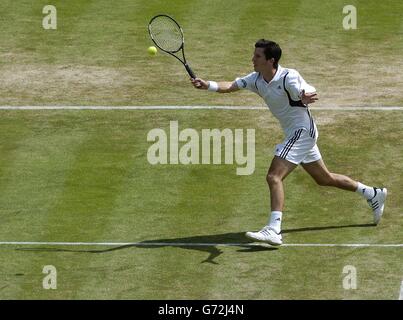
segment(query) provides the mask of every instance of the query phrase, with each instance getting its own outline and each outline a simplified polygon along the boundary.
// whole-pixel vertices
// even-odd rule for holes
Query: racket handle
[[[193,80],[194,78],[195,80],[196,76],[192,70],[187,63],[186,65],[185,63],[185,67],[189,75]]]

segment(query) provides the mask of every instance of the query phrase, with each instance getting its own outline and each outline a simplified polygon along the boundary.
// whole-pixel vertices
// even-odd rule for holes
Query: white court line
[[[399,300],[403,300],[403,281],[402,279],[400,290]]]
[[[182,243],[176,242],[31,242],[27,242],[10,241],[6,242],[0,242],[0,245],[41,245],[64,246],[140,246],[163,246],[194,247],[228,246],[260,246],[265,244],[263,243],[196,243],[186,242]],[[283,244],[282,247],[403,247],[403,244],[366,244],[350,243],[344,244],[308,243],[294,244]]]
[[[263,106],[0,106],[0,110],[268,110],[268,108]],[[352,111],[403,111],[403,106],[384,106],[364,107],[366,106],[358,107],[348,107],[326,106],[314,106],[309,108],[313,110]]]

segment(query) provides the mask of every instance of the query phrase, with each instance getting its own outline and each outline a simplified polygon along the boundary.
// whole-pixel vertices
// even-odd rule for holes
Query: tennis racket
[[[189,75],[194,80],[196,76],[188,64],[187,64],[184,52],[184,38],[183,31],[179,24],[171,17],[166,15],[157,15],[151,19],[149,23],[148,28],[149,33],[152,40],[158,48],[167,53],[171,55],[180,61],[184,66]],[[182,59],[176,55],[181,50],[183,59]]]

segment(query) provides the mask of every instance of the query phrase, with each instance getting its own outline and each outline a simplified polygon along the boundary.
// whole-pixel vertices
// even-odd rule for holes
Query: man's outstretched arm
[[[215,91],[221,93],[227,93],[237,91],[239,90],[238,86],[235,81],[231,82],[222,82],[206,81],[202,79],[198,78],[194,79],[190,79],[191,82],[195,88],[205,90]]]

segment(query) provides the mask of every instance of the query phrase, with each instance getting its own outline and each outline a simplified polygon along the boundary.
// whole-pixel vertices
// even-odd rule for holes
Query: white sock
[[[373,198],[375,194],[374,188],[372,187],[367,186],[359,182],[358,183],[358,187],[356,191],[356,192],[360,194],[365,198],[368,200]]]
[[[280,233],[281,229],[282,216],[282,212],[278,211],[273,211],[272,210],[271,215],[268,225],[277,233]]]

